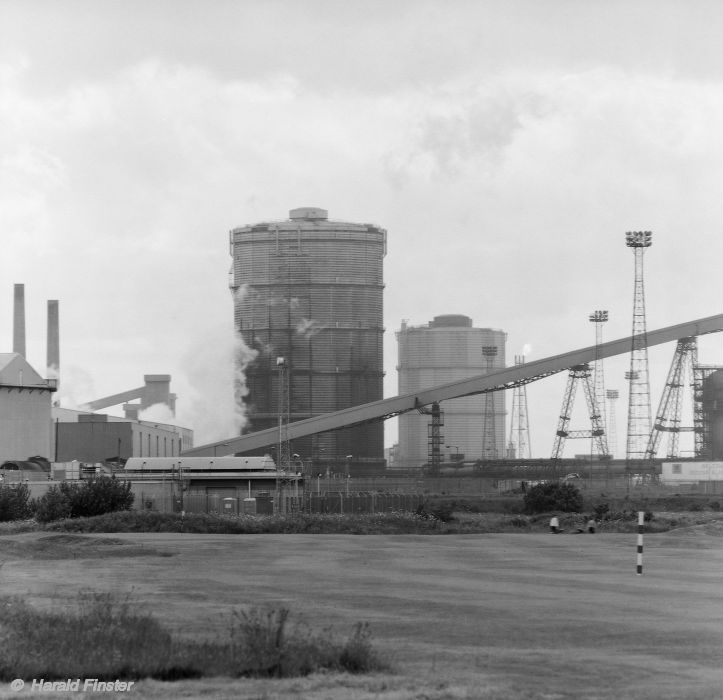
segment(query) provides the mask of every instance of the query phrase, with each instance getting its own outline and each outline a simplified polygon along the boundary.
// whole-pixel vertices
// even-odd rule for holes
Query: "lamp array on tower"
[[[627,461],[644,459],[651,430],[651,412],[648,362],[643,259],[645,250],[652,245],[652,233],[648,231],[626,232],[626,246],[633,250],[634,256],[635,275],[633,305],[632,345],[629,370],[625,375],[629,382],[629,394],[626,457]]]

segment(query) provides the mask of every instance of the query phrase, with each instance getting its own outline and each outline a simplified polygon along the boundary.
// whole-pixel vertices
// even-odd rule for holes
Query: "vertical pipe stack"
[[[60,357],[59,342],[59,311],[58,300],[48,300],[47,307],[47,377],[52,378],[59,379],[59,361]]]
[[[24,291],[24,284],[14,284],[14,305],[13,328],[13,352],[19,354],[24,357],[26,356],[25,329],[25,314]]]

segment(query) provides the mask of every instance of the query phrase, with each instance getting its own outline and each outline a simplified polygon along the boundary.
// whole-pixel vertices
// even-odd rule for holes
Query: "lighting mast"
[[[607,422],[605,406],[605,388],[603,359],[599,357],[599,350],[602,343],[602,327],[609,319],[609,314],[607,310],[596,310],[589,315],[589,321],[595,324],[595,359],[593,365],[593,389],[594,403],[599,416],[601,426],[607,436]]]
[[[648,231],[626,232],[626,246],[633,250],[635,275],[633,309],[632,342],[630,361],[630,369],[625,375],[629,382],[629,393],[626,458],[629,467],[631,460],[644,460],[651,429],[651,411],[648,363],[643,259],[645,250],[652,245],[652,232]]]

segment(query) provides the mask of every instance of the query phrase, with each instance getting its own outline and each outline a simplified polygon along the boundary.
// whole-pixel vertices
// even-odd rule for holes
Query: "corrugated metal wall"
[[[233,262],[231,285],[235,292],[235,322],[246,344],[258,352],[256,360],[245,370],[252,430],[277,425],[278,401],[277,357],[284,357],[291,370],[290,413],[293,421],[383,398],[383,260],[386,250],[386,230],[370,225],[316,219],[257,224],[232,230],[229,240]],[[383,423],[298,439],[292,448],[303,457],[333,459],[350,454],[357,460],[383,460]]]
[[[505,368],[506,333],[497,329],[430,325],[414,327],[403,327],[397,334],[399,358],[399,394],[406,394],[437,385],[487,373],[487,360],[481,351],[484,346],[495,346],[499,351],[492,364],[492,369]],[[442,454],[446,463],[459,454],[463,454],[467,460],[480,459],[483,451],[483,429],[485,405],[485,395],[446,400],[440,405],[444,415]],[[399,416],[399,446],[395,466],[399,468],[416,468],[428,461],[428,425],[431,417],[410,412]],[[504,456],[506,411],[504,392],[494,392],[493,397],[495,420],[495,443],[499,457]]]

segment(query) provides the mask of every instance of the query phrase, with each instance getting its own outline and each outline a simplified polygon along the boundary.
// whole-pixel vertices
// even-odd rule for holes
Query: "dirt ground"
[[[80,587],[129,593],[179,635],[223,635],[232,609],[247,604],[284,604],[313,627],[328,628],[345,637],[357,620],[370,622],[376,646],[393,664],[394,673],[365,677],[318,675],[305,679],[276,681],[211,679],[173,683],[140,681],[130,694],[137,697],[365,699],[520,698],[690,699],[723,697],[723,538],[718,530],[702,527],[645,536],[644,576],[635,576],[636,536],[627,534],[578,535],[498,534],[455,536],[221,535],[153,534],[63,535],[36,533],[0,537],[0,585],[4,594],[17,593],[42,606],[73,598]],[[7,685],[0,688],[0,697],[31,697],[29,690],[13,695]]]

